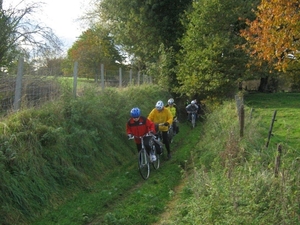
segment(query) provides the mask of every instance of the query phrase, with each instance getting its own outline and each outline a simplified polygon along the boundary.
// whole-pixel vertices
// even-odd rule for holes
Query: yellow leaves
[[[246,50],[253,56],[261,60],[264,60],[272,64],[275,62],[276,67],[284,69],[287,65],[286,60],[290,60],[285,57],[289,53],[299,49],[299,43],[294,39],[300,38],[299,32],[300,28],[300,16],[298,4],[298,0],[262,0],[260,5],[258,7],[256,13],[257,18],[251,22],[247,21],[249,28],[245,30],[241,31],[241,35],[247,40],[249,49],[243,48]]]

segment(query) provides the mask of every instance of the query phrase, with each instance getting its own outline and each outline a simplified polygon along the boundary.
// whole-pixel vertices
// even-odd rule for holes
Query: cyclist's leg
[[[165,144],[167,151],[169,160],[171,158],[170,145],[168,139],[168,132],[167,131],[163,131],[162,133],[163,139],[163,143]]]
[[[140,151],[142,147],[141,143],[136,143],[138,153]]]
[[[176,134],[177,134],[177,125],[175,121],[173,123],[173,133]]]
[[[152,136],[148,136],[143,138],[144,140],[144,145],[148,154],[150,154],[151,149],[151,145],[153,144],[152,138],[154,138]]]
[[[188,113],[188,121],[191,121],[191,113]]]

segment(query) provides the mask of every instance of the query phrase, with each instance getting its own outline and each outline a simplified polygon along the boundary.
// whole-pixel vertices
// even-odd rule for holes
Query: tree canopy
[[[110,65],[118,63],[121,64],[122,60],[123,60],[118,51],[112,39],[109,35],[109,31],[102,27],[97,27],[99,28],[89,29],[83,32],[78,39],[72,46],[68,51],[68,59],[71,63],[71,69],[74,61],[78,61],[79,65],[79,72],[87,77],[93,78],[100,68],[100,63],[105,64],[106,68]]]
[[[116,43],[122,47],[128,54],[134,57],[136,63],[141,70],[144,67],[146,62],[155,62],[159,56],[159,50],[162,43],[167,48],[179,49],[179,46],[177,42],[181,37],[183,33],[183,27],[180,21],[181,16],[185,10],[189,7],[192,1],[172,0],[149,0],[145,1],[137,0],[100,0],[97,10],[99,17],[99,19],[109,27],[111,33],[115,39]]]
[[[298,63],[300,44],[299,40],[300,38],[300,25],[299,0],[262,0],[255,13],[256,17],[255,21],[247,20],[248,28],[243,30],[241,34],[248,42],[243,46],[247,52],[252,55],[257,64],[261,65],[263,61],[267,62],[279,70],[284,70],[288,67],[289,63]]]
[[[246,68],[245,66],[248,59],[246,54],[235,46],[243,43],[243,39],[239,36],[239,31],[244,24],[239,22],[238,18],[250,12],[251,2],[239,0],[230,0],[226,1],[218,0],[213,1],[209,0],[203,0],[193,2],[193,9],[188,15],[188,20],[186,24],[187,30],[181,42],[182,49],[178,58],[178,69],[177,78],[180,85],[176,90],[179,93],[185,93],[190,96],[201,95],[205,98],[208,97],[222,97],[230,95],[236,89],[238,81],[245,75]]]

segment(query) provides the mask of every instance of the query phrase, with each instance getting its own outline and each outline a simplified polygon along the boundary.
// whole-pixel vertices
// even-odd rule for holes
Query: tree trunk
[[[260,80],[260,84],[258,88],[258,91],[261,92],[266,92],[267,91],[268,77],[267,75],[266,77],[262,77]]]

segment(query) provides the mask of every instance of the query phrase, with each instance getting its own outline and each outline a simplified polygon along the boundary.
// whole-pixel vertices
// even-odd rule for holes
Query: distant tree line
[[[99,72],[101,64],[105,64],[105,68],[116,69],[122,66],[128,66],[152,77],[154,82],[159,84],[178,96],[195,97],[199,99],[221,99],[234,95],[243,81],[252,80],[260,80],[259,91],[264,92],[279,90],[276,85],[279,81],[283,81],[295,91],[300,90],[300,81],[298,59],[299,47],[299,5],[297,0],[250,0],[246,1],[242,0],[215,1],[205,0],[198,1],[166,0],[95,0],[90,11],[80,18],[88,27],[77,39],[64,56],[58,54],[61,44],[54,34],[47,28],[39,26],[25,26],[29,24],[27,18],[40,6],[40,2],[29,5],[23,10],[9,9],[1,9],[0,20],[1,31],[0,66],[4,68],[14,68],[17,56],[22,54],[27,56],[27,65],[38,65],[30,70],[40,74],[47,73],[62,76],[71,76],[75,60],[79,63],[79,73],[89,78],[95,78]],[[22,48],[25,41],[40,50],[35,51]],[[37,41],[30,35],[33,33],[40,34],[44,41]],[[35,28],[29,32],[30,27]]]

